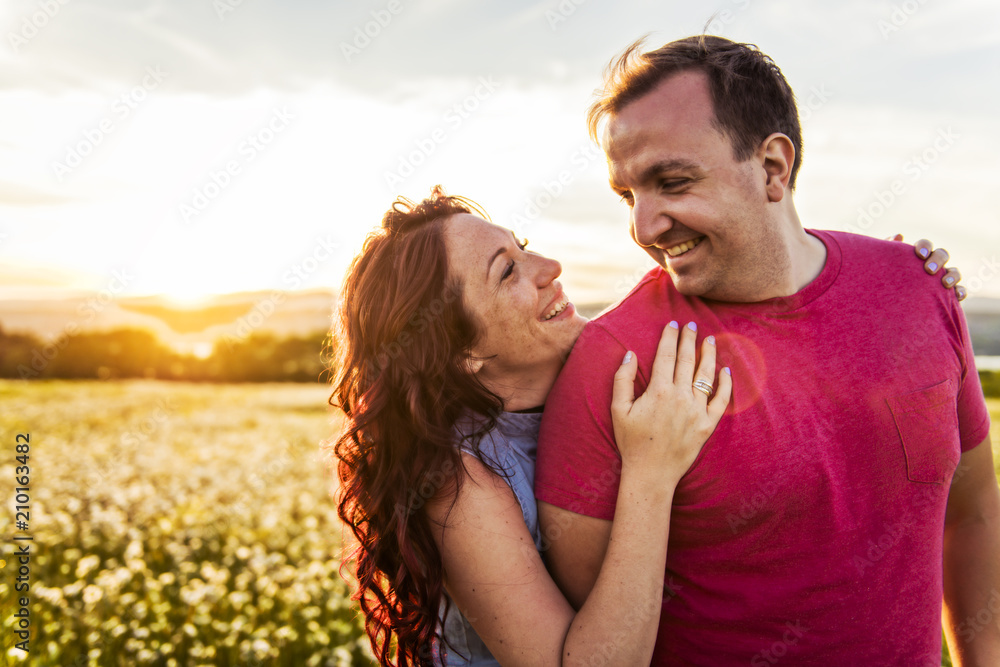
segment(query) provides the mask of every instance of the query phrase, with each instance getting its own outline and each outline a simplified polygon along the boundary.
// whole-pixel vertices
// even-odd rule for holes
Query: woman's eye
[[[627,191],[621,194],[620,200],[630,206],[632,205],[633,199],[631,193]]]
[[[525,239],[518,240],[517,243],[519,249],[523,251],[527,247],[529,242],[527,238],[523,238]]]
[[[512,275],[513,270],[515,262],[510,261],[507,266],[503,273],[501,278],[501,282],[502,282]]]

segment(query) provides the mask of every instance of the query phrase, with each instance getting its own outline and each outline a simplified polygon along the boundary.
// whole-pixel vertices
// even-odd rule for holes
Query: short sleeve
[[[610,410],[614,376],[626,351],[625,347],[596,322],[590,322],[579,338],[547,399],[539,436],[535,483],[535,494],[537,499],[578,514],[609,520],[614,516],[621,469],[621,461],[615,444]]]
[[[987,438],[990,428],[990,419],[988,407],[985,400],[979,376],[975,364],[974,353],[965,315],[956,298],[952,295],[953,321],[958,331],[962,349],[963,367],[962,381],[958,394],[957,401],[961,446],[963,452],[973,449]]]

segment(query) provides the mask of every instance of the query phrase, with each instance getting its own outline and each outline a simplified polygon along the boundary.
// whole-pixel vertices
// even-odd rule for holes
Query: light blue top
[[[505,412],[497,418],[497,426],[483,437],[479,447],[482,458],[488,466],[503,473],[521,507],[525,522],[537,548],[541,549],[541,538],[538,522],[537,506],[533,490],[533,484],[538,434],[542,414]],[[448,642],[446,666],[451,667],[483,667],[499,665],[472,627],[468,620],[453,603],[447,615],[442,621],[443,635]],[[460,448],[468,453],[473,450],[464,442]],[[439,612],[444,616],[444,604]],[[473,422],[465,422],[466,429]],[[462,432],[462,424],[455,428]],[[440,648],[435,646],[435,654]]]

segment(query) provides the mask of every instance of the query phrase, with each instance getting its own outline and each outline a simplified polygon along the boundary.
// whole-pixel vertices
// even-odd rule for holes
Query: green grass
[[[0,479],[14,479],[14,434],[30,432],[32,565],[32,665],[371,665],[356,611],[338,574],[342,530],[329,494],[331,481],[318,457],[318,442],[333,433],[325,385],[292,384],[205,385],[148,381],[99,382],[47,381],[34,382],[0,381],[0,437],[6,441],[0,460]],[[0,512],[5,578],[0,584],[3,642],[0,664],[27,664],[11,646],[13,515]],[[1000,399],[989,399],[995,453],[1000,442]]]

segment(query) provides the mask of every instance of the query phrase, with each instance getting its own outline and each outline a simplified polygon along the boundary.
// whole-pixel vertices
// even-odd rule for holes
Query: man
[[[621,303],[587,325],[547,401],[538,450],[536,488],[549,568],[571,602],[579,605],[594,583],[608,541],[619,471],[610,418],[611,377],[627,349],[636,352],[641,365],[637,391],[645,387],[660,331],[668,321],[696,322],[703,335],[717,336],[720,365],[733,368],[732,405],[675,492],[662,608],[635,612],[661,614],[654,664],[661,665],[869,665],[936,665],[940,662],[942,596],[946,632],[956,665],[1000,665],[1000,498],[993,469],[988,417],[962,312],[954,295],[912,263],[909,247],[843,233],[804,230],[791,199],[802,150],[793,92],[773,62],[754,48],[713,36],[685,38],[640,56],[633,44],[610,70],[606,89],[589,113],[591,132],[607,153],[612,188],[630,205],[630,235],[663,267],[650,272]]]

